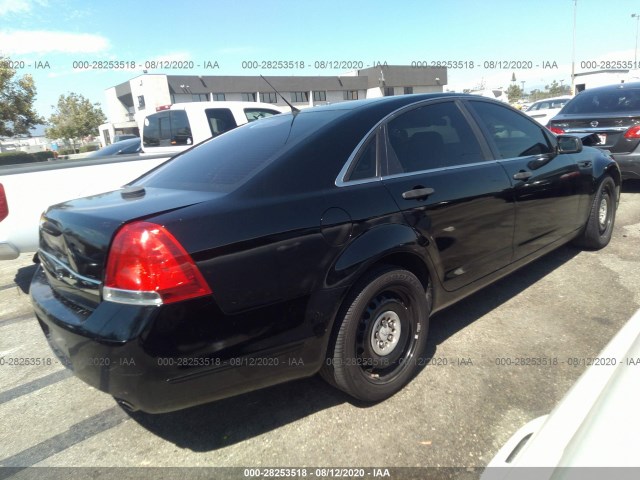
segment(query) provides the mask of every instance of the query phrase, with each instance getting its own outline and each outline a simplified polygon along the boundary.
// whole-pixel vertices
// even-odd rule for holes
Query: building
[[[214,101],[259,101],[283,106],[287,105],[260,76],[196,76],[153,74],[145,74],[105,90],[106,100],[105,105],[109,122],[99,127],[101,144],[108,145],[116,134],[139,134],[139,126],[146,115],[160,106],[183,102]],[[447,81],[447,68],[415,68],[408,66],[392,66],[384,65],[353,71],[340,76],[266,76],[270,83],[294,106],[302,108],[351,100],[403,94],[441,92]]]
[[[574,78],[575,90],[575,94],[576,94],[586,89],[632,81],[638,81],[638,71],[632,72],[628,70],[611,70],[597,70],[579,73],[576,73]]]

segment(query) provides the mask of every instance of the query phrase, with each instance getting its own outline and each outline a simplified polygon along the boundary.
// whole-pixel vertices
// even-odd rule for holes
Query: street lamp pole
[[[571,76],[571,93],[575,95],[575,62],[576,40],[576,20],[577,4],[577,0],[574,0],[573,31],[572,59]]]
[[[632,18],[636,18],[636,36],[635,40],[634,61],[634,69],[638,69],[637,62],[638,38],[638,27],[640,23],[640,14],[633,13],[631,16]]]

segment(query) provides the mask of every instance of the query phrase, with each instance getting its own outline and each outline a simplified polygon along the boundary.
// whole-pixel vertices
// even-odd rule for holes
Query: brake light
[[[142,221],[124,225],[116,234],[109,251],[103,293],[105,300],[121,303],[143,305],[158,305],[176,302],[211,294],[211,290],[193,260],[172,234],[161,225]]]
[[[550,126],[546,127],[553,133],[557,135],[561,135],[565,133],[565,130],[561,128],[557,127]]]
[[[636,126],[631,127],[625,132],[624,137],[628,139],[636,139],[640,138],[640,125],[636,125]]]
[[[169,105],[164,105],[156,107],[156,112],[170,109],[171,107],[170,103]]]
[[[8,203],[3,185],[0,182],[0,222],[4,220],[8,216],[9,212]]]

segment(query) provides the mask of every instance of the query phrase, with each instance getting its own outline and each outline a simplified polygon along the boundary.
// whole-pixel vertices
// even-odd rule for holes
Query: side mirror
[[[582,152],[583,146],[581,139],[577,137],[568,135],[557,135],[558,149],[558,154],[564,154],[577,153]]]

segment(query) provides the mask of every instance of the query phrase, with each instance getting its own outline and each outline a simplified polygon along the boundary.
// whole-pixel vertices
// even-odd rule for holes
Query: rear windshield
[[[223,192],[229,192],[241,185],[276,158],[280,153],[303,140],[322,127],[346,112],[341,110],[315,111],[300,112],[295,118],[290,114],[276,115],[255,121],[207,141],[184,153],[138,180],[136,184],[161,188]]]
[[[560,113],[565,114],[599,114],[640,112],[640,89],[618,89],[607,91],[585,91],[581,93],[568,103],[565,106]]]
[[[192,145],[193,142],[190,125],[185,110],[170,110],[150,115],[144,119],[142,143],[144,147],[164,147],[178,145]]]

